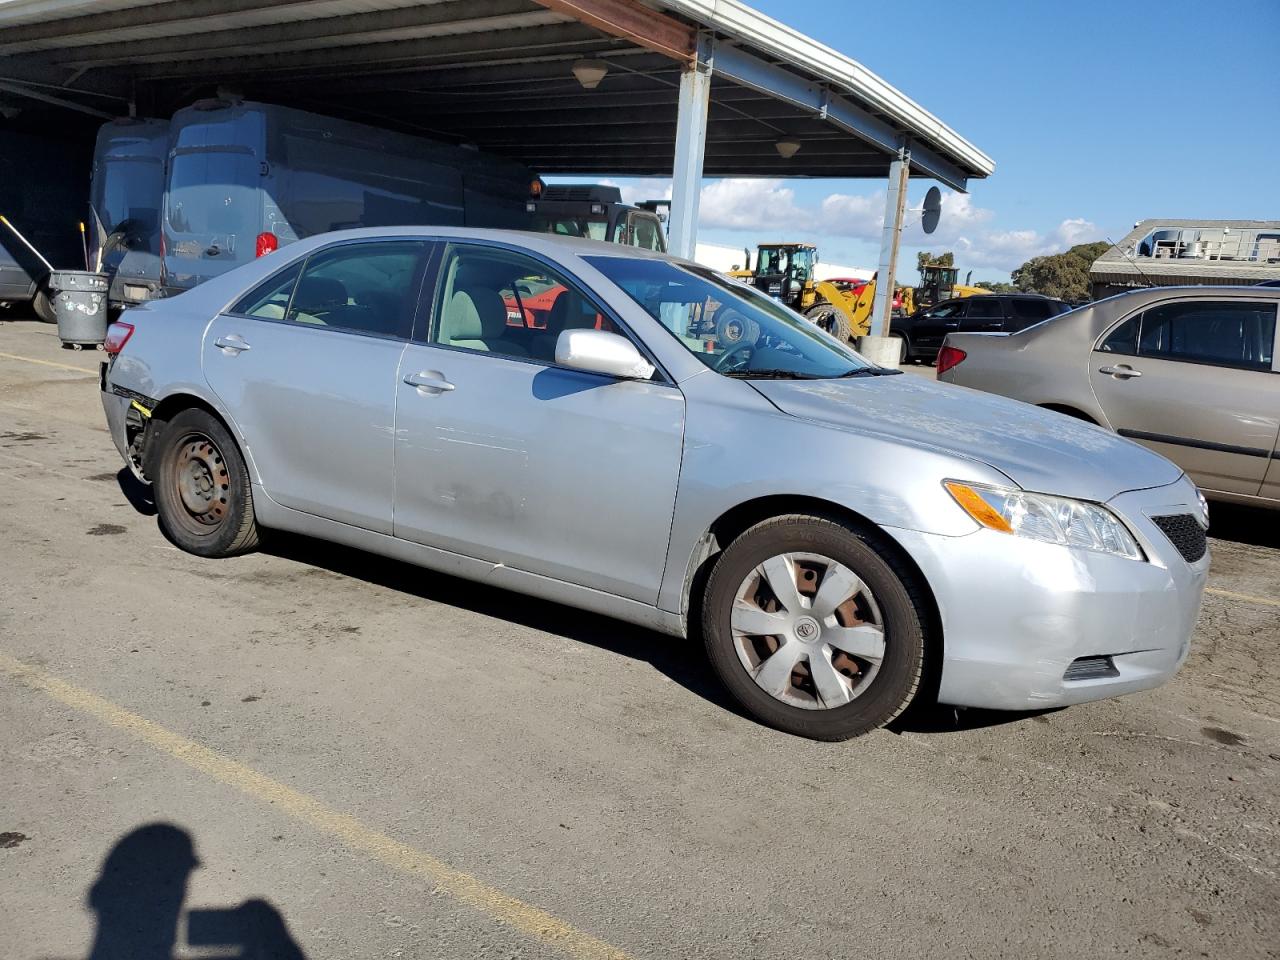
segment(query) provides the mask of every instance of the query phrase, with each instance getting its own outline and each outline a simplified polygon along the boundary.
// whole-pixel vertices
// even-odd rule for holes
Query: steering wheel
[[[733,368],[733,363],[738,362],[738,357],[742,356],[742,363],[745,367],[745,362],[750,359],[750,355],[755,352],[755,342],[743,340],[731,347],[714,363],[713,368],[716,372],[725,372]]]

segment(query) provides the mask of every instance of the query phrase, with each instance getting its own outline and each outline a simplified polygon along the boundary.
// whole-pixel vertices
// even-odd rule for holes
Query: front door
[[[1094,392],[1111,426],[1123,435],[1143,443],[1182,466],[1199,486],[1212,490],[1251,495],[1258,494],[1280,431],[1280,374],[1274,371],[1277,308],[1274,302],[1195,299],[1155,305],[1113,327],[1091,355],[1090,377]]]
[[[647,603],[656,602],[667,550],[683,440],[684,400],[678,388],[667,382],[618,380],[555,365],[553,347],[533,342],[540,337],[553,341],[564,328],[597,327],[622,332],[571,278],[531,257],[498,248],[464,244],[450,246],[443,261],[431,322],[405,351],[397,380],[395,536]],[[526,291],[559,290],[545,329],[517,331],[507,326],[508,310]]]
[[[203,347],[204,374],[242,433],[266,494],[288,508],[390,534],[393,500],[393,436],[397,373],[413,314],[427,245],[422,241],[388,240],[338,244],[317,251],[262,283],[209,325]]]
[[[946,335],[959,330],[961,321],[965,314],[966,300],[950,300],[938,304],[920,313],[915,321],[908,329],[908,333],[916,350],[933,353],[939,350]]]

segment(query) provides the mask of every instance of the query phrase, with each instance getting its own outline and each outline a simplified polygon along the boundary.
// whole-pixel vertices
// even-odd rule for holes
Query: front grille
[[[1193,563],[1201,559],[1207,551],[1207,538],[1205,530],[1197,518],[1191,514],[1152,517],[1152,519],[1187,562]]]
[[[1063,676],[1063,681],[1073,681],[1106,678],[1120,676],[1110,656],[1091,656],[1078,658],[1069,665]]]

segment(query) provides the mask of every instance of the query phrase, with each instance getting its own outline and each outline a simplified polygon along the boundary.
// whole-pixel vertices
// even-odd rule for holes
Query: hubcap
[[[205,436],[193,436],[186,439],[179,452],[175,468],[175,480],[180,500],[192,520],[205,527],[214,526],[222,522],[228,512],[230,479],[224,458],[215,444]]]
[[[777,700],[804,709],[831,709],[848,703],[868,690],[885,656],[884,627],[879,608],[870,590],[850,568],[818,553],[789,553],[771,557],[748,574],[736,593],[731,616],[731,631],[739,660],[757,685]]]

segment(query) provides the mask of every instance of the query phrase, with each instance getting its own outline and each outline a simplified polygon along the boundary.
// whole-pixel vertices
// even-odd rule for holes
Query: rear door
[[[1096,397],[1114,430],[1143,443],[1182,466],[1199,486],[1212,490],[1251,495],[1259,493],[1280,433],[1280,404],[1276,401],[1280,377],[1276,370],[1277,307],[1275,302],[1198,298],[1156,304],[1122,321],[1104,335],[1091,356],[1090,378]]]
[[[967,299],[967,308],[959,328],[960,332],[1000,332],[1005,330],[1005,316],[1002,298],[978,295]]]
[[[249,146],[177,147],[170,156],[167,191],[164,264],[167,284],[184,290],[255,258],[255,240],[263,225],[263,204],[260,184],[263,162]]]
[[[397,238],[343,243],[322,248],[262,282],[208,327],[203,348],[204,375],[239,427],[268,496],[287,508],[389,534],[393,507],[393,436],[397,373],[417,299],[428,243]]]

